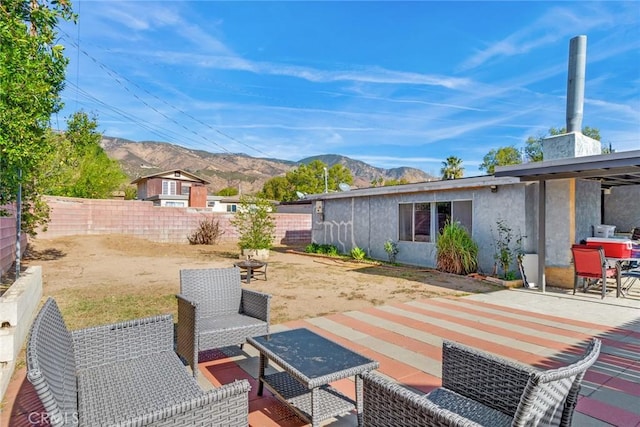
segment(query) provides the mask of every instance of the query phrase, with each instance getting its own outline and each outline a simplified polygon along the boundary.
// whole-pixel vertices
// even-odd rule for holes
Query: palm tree
[[[453,156],[449,156],[446,161],[442,162],[443,166],[441,170],[442,179],[453,179],[462,178],[464,169],[462,166],[462,161],[460,158]]]

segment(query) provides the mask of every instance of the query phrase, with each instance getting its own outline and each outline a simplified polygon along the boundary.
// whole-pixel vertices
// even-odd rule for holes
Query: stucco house
[[[640,151],[603,154],[600,142],[582,134],[586,54],[586,36],[576,36],[570,42],[567,88],[566,134],[546,138],[541,144],[545,161],[495,169],[494,175],[378,188],[370,188],[307,196],[314,204],[312,242],[335,245],[346,254],[356,246],[366,250],[370,258],[387,259],[383,244],[388,240],[397,241],[399,252],[395,258],[399,262],[429,267],[436,267],[436,241],[439,231],[447,219],[457,221],[467,229],[479,247],[479,271],[490,274],[494,271],[498,220],[510,230],[516,238],[522,237],[521,243],[524,253],[537,254],[537,279],[543,292],[546,284],[572,287],[573,275],[571,245],[593,235],[594,227],[604,224],[617,226],[618,231],[627,232],[640,225]]]
[[[522,236],[522,247],[526,253],[543,254],[542,273],[548,285],[572,286],[573,274],[570,245],[592,235],[593,227],[605,223],[617,226],[619,232],[628,232],[640,223],[640,151],[606,154],[600,154],[600,145],[589,142],[590,148],[584,152],[581,134],[549,142],[545,148],[546,161],[508,168],[498,168],[495,175],[382,187],[367,188],[306,196],[313,202],[312,242],[335,245],[345,254],[356,246],[364,249],[370,258],[387,260],[384,244],[388,239],[398,243],[397,262],[432,268],[436,266],[436,238],[443,224],[449,218],[465,226],[479,247],[479,270],[488,274],[493,273],[497,222],[502,221],[518,236]],[[581,156],[552,160],[557,155],[564,156],[571,143]],[[565,175],[550,175],[558,164],[563,165]],[[581,175],[585,165],[590,168],[588,173]],[[526,171],[533,167],[538,167],[527,176]],[[539,215],[541,205],[545,215]]]

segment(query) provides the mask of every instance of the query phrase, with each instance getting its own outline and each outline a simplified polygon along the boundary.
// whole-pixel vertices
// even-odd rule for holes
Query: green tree
[[[276,176],[266,181],[260,194],[264,198],[272,200],[285,201],[290,201],[297,200],[298,198],[292,185],[285,176]]]
[[[344,183],[349,185],[353,184],[353,177],[349,169],[343,165],[338,163],[334,165],[328,169],[328,191],[339,191],[339,184]]]
[[[407,184],[410,182],[405,178],[402,178],[400,179],[391,179],[384,181],[384,186],[391,186]]]
[[[315,160],[307,164],[302,164],[298,167],[288,172],[285,177],[296,191],[298,191],[309,194],[324,193],[324,169],[327,165],[319,160]]]
[[[449,156],[446,161],[442,162],[443,167],[441,169],[442,179],[448,180],[449,179],[455,179],[462,178],[464,174],[464,169],[462,166],[462,161],[460,158],[453,156]]]
[[[382,186],[384,183],[384,178],[380,177],[376,177],[378,178],[373,178],[370,183],[374,187]]]
[[[548,134],[541,134],[536,137],[530,135],[525,142],[525,154],[529,162],[543,161],[542,141],[549,136],[557,136],[566,133],[566,128],[557,128],[553,127],[549,129]],[[599,129],[586,126],[582,128],[582,134],[596,140],[601,141],[601,138]],[[608,148],[603,148],[602,152],[604,153],[608,152]]]
[[[493,174],[496,166],[501,166],[518,164],[522,163],[520,152],[517,148],[511,146],[507,147],[502,147],[498,149],[492,149],[489,153],[484,156],[483,161],[479,166],[479,170],[485,170],[489,174]]]
[[[328,191],[338,191],[340,183],[353,184],[353,178],[351,173],[343,164],[336,164],[329,168],[325,163],[319,160],[314,160],[308,164],[302,164],[296,168],[286,173],[285,177],[275,177],[266,182],[261,193],[261,195],[269,199],[281,201],[292,201],[298,199],[297,192],[308,194],[317,194],[325,192],[325,170],[326,168],[327,188]]]
[[[56,149],[45,162],[43,170],[47,173],[41,177],[43,188],[46,194],[71,197],[94,198],[109,198],[114,191],[125,189],[126,177],[118,162],[109,158],[106,153],[100,145],[102,135],[97,131],[98,125],[96,117],[91,118],[85,113],[81,111],[73,114],[67,121],[67,130],[64,134],[51,136],[55,139]]]
[[[21,203],[22,207],[21,224],[24,231],[34,235],[38,225],[46,223],[48,219],[48,209],[42,199],[37,177],[44,159],[52,149],[52,139],[47,138],[50,116],[63,107],[59,94],[64,87],[65,71],[68,61],[63,54],[63,47],[56,43],[57,37],[56,26],[59,20],[75,20],[70,3],[66,1],[24,0],[3,0],[0,4],[0,207],[16,202],[18,198],[18,188],[22,189]],[[6,212],[0,208],[0,215]]]
[[[234,187],[227,187],[222,189],[216,194],[219,196],[224,196],[226,197],[235,196],[239,194],[239,192],[238,188]]]
[[[543,161],[542,140],[547,136],[543,134],[537,137],[529,136],[525,143],[525,154],[528,161],[533,162]]]

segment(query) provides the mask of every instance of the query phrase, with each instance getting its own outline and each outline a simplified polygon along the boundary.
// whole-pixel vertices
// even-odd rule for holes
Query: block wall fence
[[[10,269],[15,260],[16,250],[16,227],[15,206],[11,205],[9,206],[4,206],[4,210],[8,212],[9,216],[0,216],[0,275],[2,275]],[[26,248],[27,238],[24,232],[21,237],[21,249],[23,253]]]
[[[48,239],[73,235],[120,234],[135,236],[157,242],[172,243],[188,243],[187,236],[194,232],[202,220],[212,218],[218,221],[223,232],[220,242],[236,242],[238,238],[235,228],[229,223],[234,214],[216,213],[200,209],[173,207],[155,207],[151,202],[141,201],[88,199],[46,196],[45,198],[50,208],[50,221],[45,230],[38,231],[37,238]],[[311,215],[300,213],[275,213],[276,226],[274,243],[278,245],[303,245],[311,242]],[[3,273],[10,267],[15,258],[15,217],[1,217],[0,222],[1,239],[0,244],[1,263]]]

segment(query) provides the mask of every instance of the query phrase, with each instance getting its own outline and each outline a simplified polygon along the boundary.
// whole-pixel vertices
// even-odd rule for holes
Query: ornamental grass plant
[[[462,275],[465,275],[476,271],[478,263],[477,259],[478,253],[478,246],[472,239],[465,228],[456,222],[447,221],[438,237],[436,244],[437,250],[437,267],[440,271]]]

